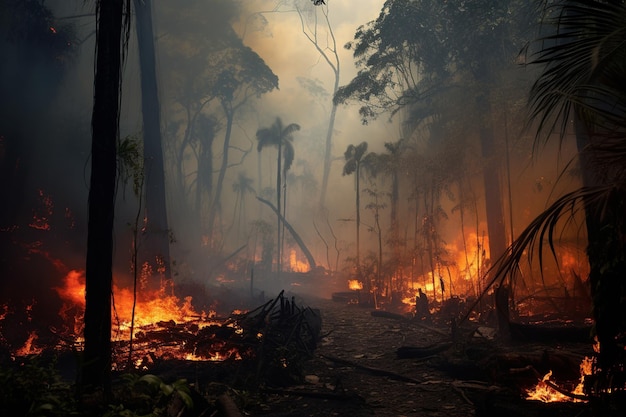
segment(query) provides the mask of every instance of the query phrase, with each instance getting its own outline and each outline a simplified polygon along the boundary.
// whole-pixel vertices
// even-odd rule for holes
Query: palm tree
[[[600,345],[593,374],[586,383],[588,393],[601,399],[610,399],[609,393],[623,390],[626,334],[626,243],[623,238],[626,234],[624,211],[626,203],[626,88],[623,81],[626,77],[626,3],[619,1],[604,2],[585,0],[570,0],[556,3],[546,9],[552,20],[554,32],[539,39],[539,49],[531,63],[541,65],[542,71],[532,88],[530,96],[530,120],[537,125],[536,144],[540,146],[543,133],[559,132],[561,141],[570,128],[572,119],[578,147],[583,183],[581,188],[563,196],[536,218],[516,240],[498,266],[499,277],[514,272],[525,250],[535,248],[541,256],[545,238],[553,252],[553,238],[559,220],[584,212],[587,234],[587,252],[590,269],[589,280],[593,304],[594,332]]]
[[[276,188],[277,194],[277,231],[277,276],[280,276],[281,264],[281,221],[280,217],[281,209],[281,189],[282,185],[285,181],[287,171],[290,169],[294,159],[295,152],[293,146],[293,133],[300,130],[300,126],[294,123],[284,126],[280,117],[277,117],[274,123],[268,128],[261,128],[256,133],[258,142],[257,149],[260,153],[266,146],[274,146],[278,148],[277,161]]]

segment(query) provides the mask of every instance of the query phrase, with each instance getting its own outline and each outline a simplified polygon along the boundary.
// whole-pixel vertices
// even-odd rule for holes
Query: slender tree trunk
[[[221,195],[223,187],[223,184],[228,166],[228,160],[230,145],[230,140],[232,132],[232,127],[234,119],[234,110],[228,105],[223,103],[222,105],[227,118],[226,129],[222,151],[222,159],[215,190],[211,204],[209,214],[209,221],[208,225],[209,229],[209,235],[212,238],[215,228],[215,223],[218,212],[221,206]]]
[[[323,169],[323,173],[322,184],[320,192],[320,206],[325,207],[328,184],[332,159],[332,141],[337,110],[338,105],[333,103],[330,115],[329,123],[325,143],[325,147]],[[337,92],[339,83],[338,69],[336,73],[334,91],[333,95]]]
[[[490,121],[491,117],[491,107],[487,97],[482,96],[477,99],[477,103],[485,120],[480,130],[480,135],[482,154],[485,161],[485,166],[483,172],[483,177],[485,188],[485,198],[490,254],[490,258],[494,260],[501,256],[505,251],[507,246],[502,203],[502,197],[500,179],[500,166],[497,159],[495,149],[495,139],[492,125]]]
[[[356,179],[356,266],[358,279],[362,279],[361,275],[360,252],[360,225],[361,221],[360,216],[360,162],[357,161],[357,167],[355,171]],[[367,290],[370,291],[372,287],[371,278],[367,282],[368,287]]]
[[[147,262],[163,273],[169,273],[170,269],[169,240],[169,230],[166,203],[164,165],[161,130],[160,111],[156,71],[156,67],[151,0],[134,0],[136,19],[141,80],[144,150],[145,195],[147,224],[144,235],[144,244],[142,262]]]
[[[85,343],[80,372],[80,381],[83,388],[94,388],[103,390],[106,400],[111,394],[111,308],[114,212],[115,204],[115,189],[117,169],[116,162],[116,145],[118,140],[121,55],[121,43],[123,8],[124,0],[100,0],[98,6],[96,70],[94,84],[94,103],[92,119],[92,154],[89,199],[89,210],[86,264],[86,289],[85,328],[84,333]]]
[[[280,281],[280,276],[282,265],[281,237],[281,215],[280,211],[281,203],[281,182],[282,160],[282,138],[279,138],[277,146],[278,146],[277,175],[277,183],[276,187],[277,191],[277,246],[277,281]]]

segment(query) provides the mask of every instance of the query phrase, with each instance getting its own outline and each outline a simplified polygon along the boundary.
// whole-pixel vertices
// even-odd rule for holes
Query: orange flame
[[[348,285],[350,290],[362,290],[363,288],[363,283],[357,280],[348,280]]]
[[[527,390],[527,395],[526,399],[531,400],[535,400],[547,403],[552,402],[580,402],[584,400],[575,397],[584,396],[584,381],[586,376],[592,374],[593,359],[585,356],[580,365],[580,379],[577,385],[572,392],[573,396],[566,395],[556,390],[549,384],[552,371],[548,372],[536,386],[532,389]]]
[[[297,258],[296,250],[292,249],[290,252],[290,267],[291,271],[296,272],[308,272],[310,269],[308,263],[300,261]]]

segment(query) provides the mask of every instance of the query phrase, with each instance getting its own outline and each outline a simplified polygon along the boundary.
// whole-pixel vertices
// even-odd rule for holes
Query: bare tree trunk
[[[156,73],[156,65],[152,17],[152,11],[151,0],[134,0],[136,19],[141,82],[142,100],[145,187],[146,215],[147,222],[144,237],[144,247],[140,265],[146,262],[165,273],[170,271],[169,238],[165,190],[164,161],[163,157],[159,100]]]
[[[215,193],[212,198],[208,219],[208,234],[211,238],[213,240],[215,228],[215,224],[217,213],[220,209],[221,205],[221,197],[223,186],[223,184],[228,166],[228,161],[233,122],[234,120],[234,110],[230,104],[222,103],[223,108],[227,118],[226,129],[222,150],[222,159],[215,190]]]
[[[86,304],[84,321],[85,325],[84,335],[85,343],[80,372],[80,381],[82,388],[101,389],[106,400],[111,395],[111,307],[114,211],[115,205],[115,189],[117,169],[116,160],[116,147],[118,138],[120,85],[122,20],[124,4],[123,0],[100,0],[97,4],[97,40],[96,69],[94,84],[94,104],[92,118],[92,154],[89,199],[89,210],[86,265]]]

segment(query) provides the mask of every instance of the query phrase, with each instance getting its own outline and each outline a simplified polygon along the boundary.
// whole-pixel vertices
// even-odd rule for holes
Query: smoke
[[[407,135],[396,118],[391,123],[384,117],[362,126],[357,105],[339,106],[334,129],[330,178],[325,211],[319,212],[317,197],[321,188],[324,148],[334,80],[332,69],[304,32],[317,35],[317,46],[331,57],[335,47],[340,61],[340,86],[349,83],[357,73],[352,53],[342,46],[353,40],[357,28],[379,16],[384,0],[326,1],[329,9],[315,8],[309,0],[287,1],[253,0],[187,0],[183,2],[154,2],[153,8],[164,141],[168,216],[173,239],[172,246],[175,280],[217,284],[235,269],[238,279],[246,284],[251,274],[247,261],[261,262],[264,248],[270,252],[276,219],[270,209],[256,200],[254,196],[269,197],[275,192],[276,152],[271,148],[256,152],[256,130],[270,126],[276,118],[302,126],[294,135],[295,162],[288,175],[286,217],[316,258],[317,264],[332,269],[343,269],[355,251],[355,176],[342,176],[346,146],[367,141],[371,152],[385,153],[384,143],[397,141]],[[3,182],[2,195],[11,196],[10,204],[3,205],[3,228],[15,226],[32,234],[23,240],[40,241],[59,252],[54,257],[69,260],[67,268],[83,268],[90,153],[95,19],[92,6],[80,1],[46,1],[51,13],[49,23],[38,27],[38,36],[19,48],[4,35],[0,40],[0,53],[8,58],[0,68],[0,96],[12,98],[0,101],[3,173],[10,173],[19,160],[19,176]],[[209,205],[216,186],[228,123],[222,104],[211,94],[215,78],[224,68],[230,52],[245,49],[250,62],[256,55],[278,79],[278,89],[252,96],[235,111],[228,162],[214,235],[206,235]],[[531,164],[526,145],[520,145],[512,165],[512,186],[516,192],[512,204],[514,235],[550,198],[557,174],[555,165]],[[132,33],[124,68],[120,136],[142,136],[140,75],[137,60],[136,36]],[[131,189],[119,183],[116,237],[116,262],[119,273],[129,274],[131,239],[138,202]],[[400,218],[406,235],[411,237],[419,219],[415,218],[415,195],[411,195],[412,177],[402,181]],[[54,202],[50,234],[28,228],[35,207],[42,203],[40,191]],[[362,245],[364,253],[378,250],[374,211],[365,207],[373,201],[364,195]],[[475,234],[480,235],[486,226],[478,183],[466,192],[475,194],[478,204],[467,213]],[[381,228],[389,229],[388,180],[378,179],[377,185],[386,207],[381,209]],[[6,25],[7,16],[0,14],[2,33],[27,41],[21,30],[34,26],[25,23]],[[459,219],[452,215],[443,236],[452,246],[459,247]],[[305,259],[290,234],[286,233],[285,263],[294,250],[300,263]],[[241,175],[250,179],[251,193],[240,193],[235,185]],[[196,190],[202,169],[211,180],[201,194]],[[460,202],[452,198],[443,200],[445,212],[454,213]],[[332,32],[328,32],[323,11],[327,9]],[[235,72],[244,64],[237,63],[228,68]],[[198,115],[198,124],[189,121],[194,112]],[[458,119],[469,117],[460,109]],[[468,147],[457,153],[477,151]],[[19,143],[18,150],[6,147]]]

